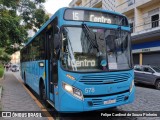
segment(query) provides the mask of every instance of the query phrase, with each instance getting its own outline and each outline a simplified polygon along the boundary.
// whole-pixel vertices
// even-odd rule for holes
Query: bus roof
[[[24,45],[26,46],[38,35],[40,35],[38,34],[44,30],[44,28],[45,28],[49,25],[54,18],[62,11],[65,11],[65,9],[76,9],[85,10],[89,10],[93,11],[91,10],[95,11],[104,12],[112,14],[119,15],[125,17],[126,17],[126,16],[120,13],[112,11],[100,9],[101,8],[94,8],[80,7],[73,7],[71,8],[67,7],[63,7],[59,9],[58,9],[52,17],[48,20],[47,20],[46,24],[45,22],[44,24],[33,37],[29,39],[27,43]]]

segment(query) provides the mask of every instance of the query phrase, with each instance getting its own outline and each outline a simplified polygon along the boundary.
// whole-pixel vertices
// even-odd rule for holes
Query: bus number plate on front
[[[114,99],[110,100],[104,101],[104,104],[111,104],[116,103],[116,99]]]

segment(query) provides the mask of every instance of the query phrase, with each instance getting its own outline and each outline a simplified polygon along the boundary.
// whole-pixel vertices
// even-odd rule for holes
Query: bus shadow
[[[112,108],[110,109],[106,109],[99,111],[84,112],[82,113],[69,113],[63,114],[65,113],[59,114],[61,113],[56,114],[58,113],[55,114],[55,111],[50,111],[50,113],[53,117],[54,119],[63,120],[135,120],[138,118],[134,117],[120,117],[122,116],[113,117],[113,115],[111,114],[116,113],[126,113],[126,112],[120,109],[116,108]]]

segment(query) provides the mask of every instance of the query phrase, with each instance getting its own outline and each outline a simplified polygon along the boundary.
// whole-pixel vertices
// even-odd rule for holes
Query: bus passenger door
[[[58,94],[57,96],[58,90],[58,64],[57,66],[58,62],[56,53],[56,49],[54,48],[54,44],[55,34],[57,33],[54,26],[47,32],[46,36],[47,38],[47,48],[46,46],[48,53],[48,78],[49,92],[47,93],[49,93],[48,97],[49,95],[49,99],[52,103],[53,101],[54,106],[58,106]]]

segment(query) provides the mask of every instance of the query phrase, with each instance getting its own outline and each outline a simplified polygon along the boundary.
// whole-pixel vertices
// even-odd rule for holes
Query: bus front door
[[[48,54],[47,56],[48,60],[48,83],[49,87],[48,91],[49,89],[48,94],[49,92],[48,96],[50,101],[53,102],[53,103],[55,107],[59,105],[56,105],[57,102],[58,104],[58,62],[56,58],[54,47],[54,36],[53,38],[54,34],[53,29],[52,29],[50,30],[46,33],[47,43],[46,47]]]
[[[47,71],[46,69],[47,73],[48,79],[47,81],[49,89],[47,89],[47,94],[48,92],[47,96],[50,101],[54,103],[55,102],[54,99],[54,89],[53,74],[53,47],[52,42],[53,44],[52,40],[53,42],[53,32],[52,32],[53,30],[51,29],[47,31],[46,34],[46,45],[47,57],[48,63],[47,61],[46,66],[48,66]]]

